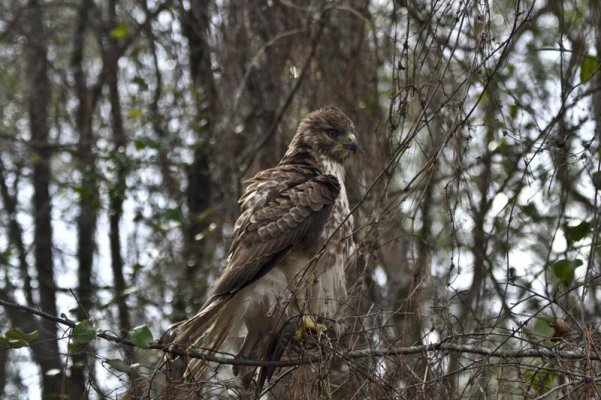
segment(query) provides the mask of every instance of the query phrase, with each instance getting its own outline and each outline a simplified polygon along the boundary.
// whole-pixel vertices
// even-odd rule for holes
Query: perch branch
[[[504,350],[468,345],[463,345],[448,343],[444,340],[440,342],[413,346],[357,350],[343,353],[339,356],[348,359],[359,359],[373,357],[381,357],[407,355],[434,352],[446,352],[470,354],[505,359],[536,358],[558,358],[566,360],[574,360],[583,359],[601,361],[599,357],[594,354],[576,351],[564,351],[547,348],[532,348],[517,350]],[[288,360],[272,361],[238,358],[230,356],[219,356],[176,347],[171,344],[156,341],[147,348],[161,351],[186,358],[196,358],[220,364],[225,364],[245,366],[256,366],[287,367],[323,361],[327,356],[323,355],[309,356]],[[0,299],[0,305],[38,316],[72,328],[77,324],[73,321],[48,314],[33,308]],[[114,343],[139,348],[131,339],[116,335],[108,331],[97,332],[97,337]]]

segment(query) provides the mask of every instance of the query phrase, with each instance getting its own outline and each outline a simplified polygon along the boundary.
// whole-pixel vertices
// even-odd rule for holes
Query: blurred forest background
[[[300,0],[3,0],[0,6],[0,303],[0,397],[4,399],[41,398],[159,398],[163,371],[161,350],[146,349],[170,324],[196,312],[223,263],[245,178],[278,162],[304,114],[325,104],[336,104],[356,122],[360,151],[348,162],[347,182],[358,242],[357,267],[348,271],[349,294],[365,336],[353,349],[338,349],[361,381],[346,398],[601,398],[601,252],[600,233],[601,147],[601,9],[596,0],[464,0],[460,1]]]

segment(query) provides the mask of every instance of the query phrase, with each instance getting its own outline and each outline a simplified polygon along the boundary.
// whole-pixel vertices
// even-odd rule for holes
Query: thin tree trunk
[[[601,71],[597,71],[592,79],[591,86],[597,89],[592,96],[592,114],[596,125],[597,141],[597,154],[601,153]],[[601,55],[601,10],[595,0],[590,0],[590,8],[593,15],[593,26],[595,26],[595,46],[598,60]],[[592,248],[599,244],[601,240],[601,214],[597,208],[595,220],[593,220],[594,232],[592,240]],[[594,315],[601,313],[601,302],[594,302]],[[596,298],[600,287],[597,285],[592,287],[591,292],[591,298]],[[596,173],[601,172],[601,161],[596,164]],[[592,261],[595,258],[591,257]]]
[[[11,354],[7,351],[1,351],[0,354],[0,397],[4,398],[4,394],[5,396],[4,390],[6,386],[8,378],[7,376],[6,369],[7,364],[9,361],[9,354]]]
[[[189,212],[185,234],[185,257],[187,264],[182,283],[187,285],[197,276],[207,277],[210,272],[204,264],[206,248],[206,234],[211,221],[207,212],[211,207],[212,183],[210,170],[211,158],[211,137],[215,128],[215,122],[217,99],[211,66],[211,58],[208,40],[209,19],[209,0],[192,0],[189,10],[182,10],[182,23],[189,45],[190,71],[194,87],[192,91],[195,95],[195,99],[197,111],[195,128],[196,140],[193,163],[188,167],[187,176],[188,185],[186,195],[186,204]],[[174,307],[176,314],[175,319],[179,319],[185,315],[185,305],[190,302],[180,292],[175,301]],[[199,304],[203,302],[203,296],[207,289],[207,283],[204,279],[195,297]]]
[[[153,60],[155,83],[152,100],[149,107],[152,128],[160,143],[169,143],[169,135],[164,126],[164,118],[159,107],[159,103],[163,95],[163,78],[161,70],[159,66],[159,58],[157,54],[157,49],[158,45],[156,37],[151,25],[148,24],[145,30],[149,48]],[[158,166],[162,176],[163,184],[170,198],[175,199],[179,204],[181,201],[181,193],[178,182],[173,175],[171,170],[172,162],[169,155],[171,148],[169,145],[160,145],[158,151]],[[149,0],[146,0],[143,4],[148,19],[150,15],[150,11],[148,5]]]
[[[593,117],[596,122],[597,129],[596,130],[598,139],[598,143],[601,143],[601,71],[597,71],[593,79],[594,79],[592,85],[597,89],[593,95]],[[590,1],[593,17],[593,24],[596,28],[595,33],[595,43],[597,58],[601,57],[601,8],[598,7],[598,3],[594,0]]]
[[[33,170],[32,177],[33,183],[34,237],[34,246],[35,266],[38,276],[40,307],[43,311],[53,315],[57,315],[52,246],[51,201],[49,188],[51,179],[50,166],[51,151],[48,145],[49,129],[47,122],[51,91],[48,70],[47,46],[44,25],[43,7],[38,0],[30,0],[25,21],[28,42],[26,51],[28,86],[28,107],[31,135],[31,146],[33,153]],[[47,374],[52,369],[61,369],[61,362],[59,354],[55,323],[48,321],[41,321],[42,335],[45,339],[43,343],[44,351],[34,351],[34,356],[41,367],[42,377],[42,392],[45,399],[57,398],[61,392],[61,374]]]
[[[81,177],[79,188],[79,213],[77,220],[78,243],[77,247],[78,273],[78,307],[77,318],[81,320],[89,318],[88,313],[93,305],[93,296],[95,291],[92,281],[92,271],[95,247],[95,233],[99,199],[96,174],[96,158],[94,152],[94,137],[92,125],[94,111],[101,89],[101,82],[89,89],[87,85],[83,64],[86,33],[88,28],[89,12],[92,5],[90,0],[82,0],[79,7],[78,23],[75,29],[73,54],[71,62],[73,68],[76,94],[78,101],[76,123],[79,136],[77,160]],[[73,364],[71,370],[72,381],[70,398],[75,399],[87,396],[87,387],[86,370],[92,371],[92,365],[88,365],[88,358],[91,348],[87,347],[79,350],[73,357]]]
[[[106,62],[107,79],[111,109],[111,126],[113,134],[117,180],[110,196],[110,237],[111,263],[116,293],[120,329],[127,331],[131,328],[126,298],[122,293],[127,289],[123,272],[123,261],[121,253],[121,238],[119,226],[123,211],[123,204],[125,197],[127,168],[126,151],[127,140],[123,124],[118,83],[118,62],[120,57],[117,39],[111,39]],[[116,0],[111,0],[109,7],[109,22],[110,26],[116,25]]]
[[[28,264],[26,258],[26,252],[22,236],[22,229],[16,218],[17,216],[17,202],[15,196],[10,193],[6,182],[5,167],[2,159],[0,156],[0,193],[9,222],[9,240],[11,244],[17,251],[17,255],[19,270],[23,284],[23,289],[25,293],[25,298],[28,306],[34,305],[31,281],[28,270]]]
[[[116,165],[116,181],[110,193],[109,217],[110,223],[110,230],[109,234],[111,261],[115,292],[114,294],[118,311],[119,327],[123,335],[131,328],[130,319],[125,291],[127,287],[124,275],[124,265],[121,250],[120,222],[123,214],[123,203],[125,198],[127,167],[126,153],[127,139],[123,123],[119,90],[118,63],[120,56],[118,41],[114,38],[109,38],[109,45],[105,60],[105,69],[107,73],[107,82],[109,90],[109,99],[111,110],[111,126],[114,144],[114,161]],[[130,390],[129,395],[138,399],[142,394],[134,384],[139,376],[136,372],[129,372],[128,376],[130,381]],[[109,27],[117,26],[116,0],[111,0],[108,7],[109,17]],[[130,364],[135,363],[135,355],[133,349],[124,349],[126,356],[126,361]]]

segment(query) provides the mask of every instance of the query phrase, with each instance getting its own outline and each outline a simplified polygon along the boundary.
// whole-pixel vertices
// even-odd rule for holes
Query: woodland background
[[[0,5],[0,301],[0,397],[5,399],[38,398],[158,398],[165,369],[160,350],[146,349],[171,324],[195,312],[223,264],[244,179],[278,162],[303,115],[324,104],[337,104],[356,122],[360,151],[348,163],[347,185],[355,219],[358,263],[347,275],[353,309],[362,322],[363,342],[340,353],[361,377],[354,393],[358,398],[601,398],[601,252],[600,233],[601,147],[601,9],[596,0],[329,1],[267,0],[5,0]]]

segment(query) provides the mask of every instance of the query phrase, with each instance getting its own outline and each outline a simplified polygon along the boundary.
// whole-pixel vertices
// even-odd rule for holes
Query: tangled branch
[[[486,357],[500,358],[505,360],[529,358],[554,358],[568,360],[577,360],[581,359],[601,361],[598,355],[582,351],[568,351],[545,347],[514,350],[502,350],[464,344],[448,343],[448,340],[444,339],[439,342],[414,346],[356,350],[339,354],[342,357],[348,359],[359,359],[375,357],[384,357],[441,352],[480,355]],[[287,367],[320,362],[326,359],[325,355],[304,357],[295,359],[276,361],[269,361],[221,356],[176,347],[169,343],[154,341],[147,349],[159,350],[172,355],[187,358],[195,358],[216,363],[243,366],[268,367]],[[0,305],[38,316],[43,318],[71,328],[75,328],[76,322],[49,314],[33,308],[0,299]],[[97,332],[97,337],[117,344],[144,349],[126,337],[120,336],[107,331]]]

